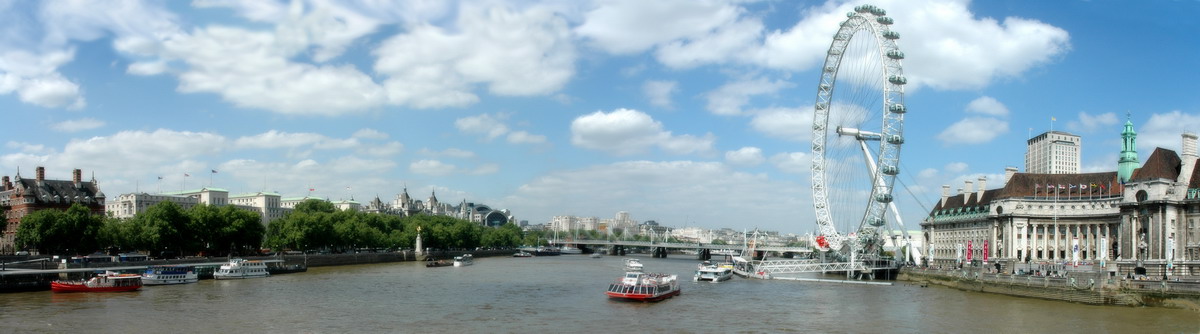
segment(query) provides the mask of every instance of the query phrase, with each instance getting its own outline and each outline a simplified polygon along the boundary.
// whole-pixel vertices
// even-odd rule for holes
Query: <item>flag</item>
[[[1075,184],[1070,184],[1069,187],[1069,189],[1076,189],[1077,187],[1077,185]]]
[[[349,191],[353,188],[351,186],[347,186],[346,189],[348,191]]]
[[[1053,121],[1056,121],[1056,118],[1055,117],[1051,117],[1052,122]]]
[[[311,192],[314,191],[316,190],[313,188],[310,188],[307,190]]]
[[[1057,185],[1058,189],[1065,189],[1067,188],[1063,185],[1061,184],[1059,184]]]
[[[211,170],[211,173],[215,174],[219,172],[218,171],[214,169],[215,170]]]
[[[162,180],[164,178],[162,176],[158,176],[157,178],[158,180]]]
[[[186,177],[190,177],[190,174],[186,173],[184,173],[185,178]]]
[[[1086,190],[1088,189],[1088,185],[1086,184],[1081,184],[1080,187],[1081,190]]]

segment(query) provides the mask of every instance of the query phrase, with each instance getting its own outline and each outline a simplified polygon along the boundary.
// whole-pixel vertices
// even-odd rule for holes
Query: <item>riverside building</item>
[[[1027,173],[1048,174],[1075,174],[1080,172],[1081,158],[1081,136],[1059,131],[1050,131],[1027,140],[1027,150],[1025,158]]]
[[[1006,169],[1004,185],[996,189],[986,189],[986,179],[980,178],[977,189],[970,180],[956,193],[950,193],[949,186],[943,186],[943,196],[921,224],[924,263],[937,266],[979,265],[986,261],[990,267],[997,264],[1006,272],[1079,264],[1108,271],[1114,275],[1145,274],[1154,277],[1173,276],[1200,276],[1200,172],[1197,166],[1197,136],[1189,133],[1182,136],[1182,154],[1158,147],[1141,166],[1136,163],[1136,142],[1131,123],[1127,122],[1123,134],[1122,152],[1117,171],[1096,173],[1017,173],[1014,167]]]
[[[71,180],[55,180],[45,179],[45,167],[37,166],[34,179],[21,178],[19,170],[11,180],[7,175],[0,178],[0,206],[5,214],[3,233],[0,237],[0,254],[12,254],[15,250],[15,237],[23,217],[33,212],[47,209],[66,210],[76,203],[81,204],[89,209],[95,214],[103,214],[105,209],[105,196],[100,190],[94,177],[88,182],[82,181],[82,170],[73,169]]]

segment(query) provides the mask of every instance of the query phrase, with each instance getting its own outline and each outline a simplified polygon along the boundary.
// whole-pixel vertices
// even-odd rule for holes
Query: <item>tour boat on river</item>
[[[254,278],[267,277],[269,274],[266,264],[262,261],[238,259],[232,259],[229,263],[222,265],[213,275],[215,279],[233,279]]]
[[[625,274],[620,281],[610,284],[606,292],[607,297],[614,299],[649,302],[662,300],[681,294],[676,275],[657,273],[646,273],[642,271],[643,266],[638,259],[625,259]]]
[[[709,261],[705,261],[699,265],[699,267],[694,277],[694,281],[707,281],[715,283],[731,279],[733,275],[733,268],[732,264],[716,264]]]
[[[196,283],[198,280],[198,275],[194,268],[190,266],[153,266],[148,268],[142,275],[142,281],[144,285],[164,285],[179,284]]]
[[[134,291],[140,289],[143,285],[141,275],[135,274],[120,274],[109,272],[110,273],[101,274],[84,281],[55,281],[51,282],[51,290],[55,292],[113,292]]]
[[[454,257],[453,266],[458,267],[468,266],[473,264],[473,254],[465,254],[460,256]]]

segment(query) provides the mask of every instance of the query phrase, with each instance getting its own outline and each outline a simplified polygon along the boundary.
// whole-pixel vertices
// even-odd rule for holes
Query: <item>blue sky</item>
[[[814,230],[809,174],[812,109],[821,62],[839,23],[858,1],[411,1],[396,3],[365,1],[199,1],[188,2],[84,1],[0,1],[0,106],[7,125],[0,136],[0,174],[32,177],[34,166],[46,166],[48,177],[67,179],[73,167],[95,176],[105,194],[168,191],[211,185],[238,193],[274,190],[286,197],[313,195],[332,199],[391,200],[404,188],[421,200],[435,190],[440,201],[485,203],[537,224],[557,215],[612,217],[618,211],[671,226],[762,228],[797,234]],[[1115,171],[1121,126],[1129,113],[1137,129],[1142,160],[1155,147],[1178,149],[1180,133],[1200,129],[1200,68],[1197,64],[1200,3],[1193,1],[922,1],[873,1],[895,19],[907,77],[905,133],[901,178],[911,189],[897,196],[907,225],[915,226],[940,194],[940,187],[987,176],[989,188],[1000,187],[1005,166],[1022,168],[1026,138],[1053,128],[1082,135],[1084,171]]]

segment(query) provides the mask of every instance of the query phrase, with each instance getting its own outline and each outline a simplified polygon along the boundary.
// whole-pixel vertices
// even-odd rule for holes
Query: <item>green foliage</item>
[[[727,245],[727,243],[725,240],[721,239],[713,239],[711,242],[712,245]]]
[[[76,203],[65,211],[53,210],[41,210],[33,212],[23,217],[17,232],[15,242],[18,248],[34,248],[44,254],[88,254],[97,249],[99,240],[104,223],[101,216],[93,215],[88,208],[80,204]]]

